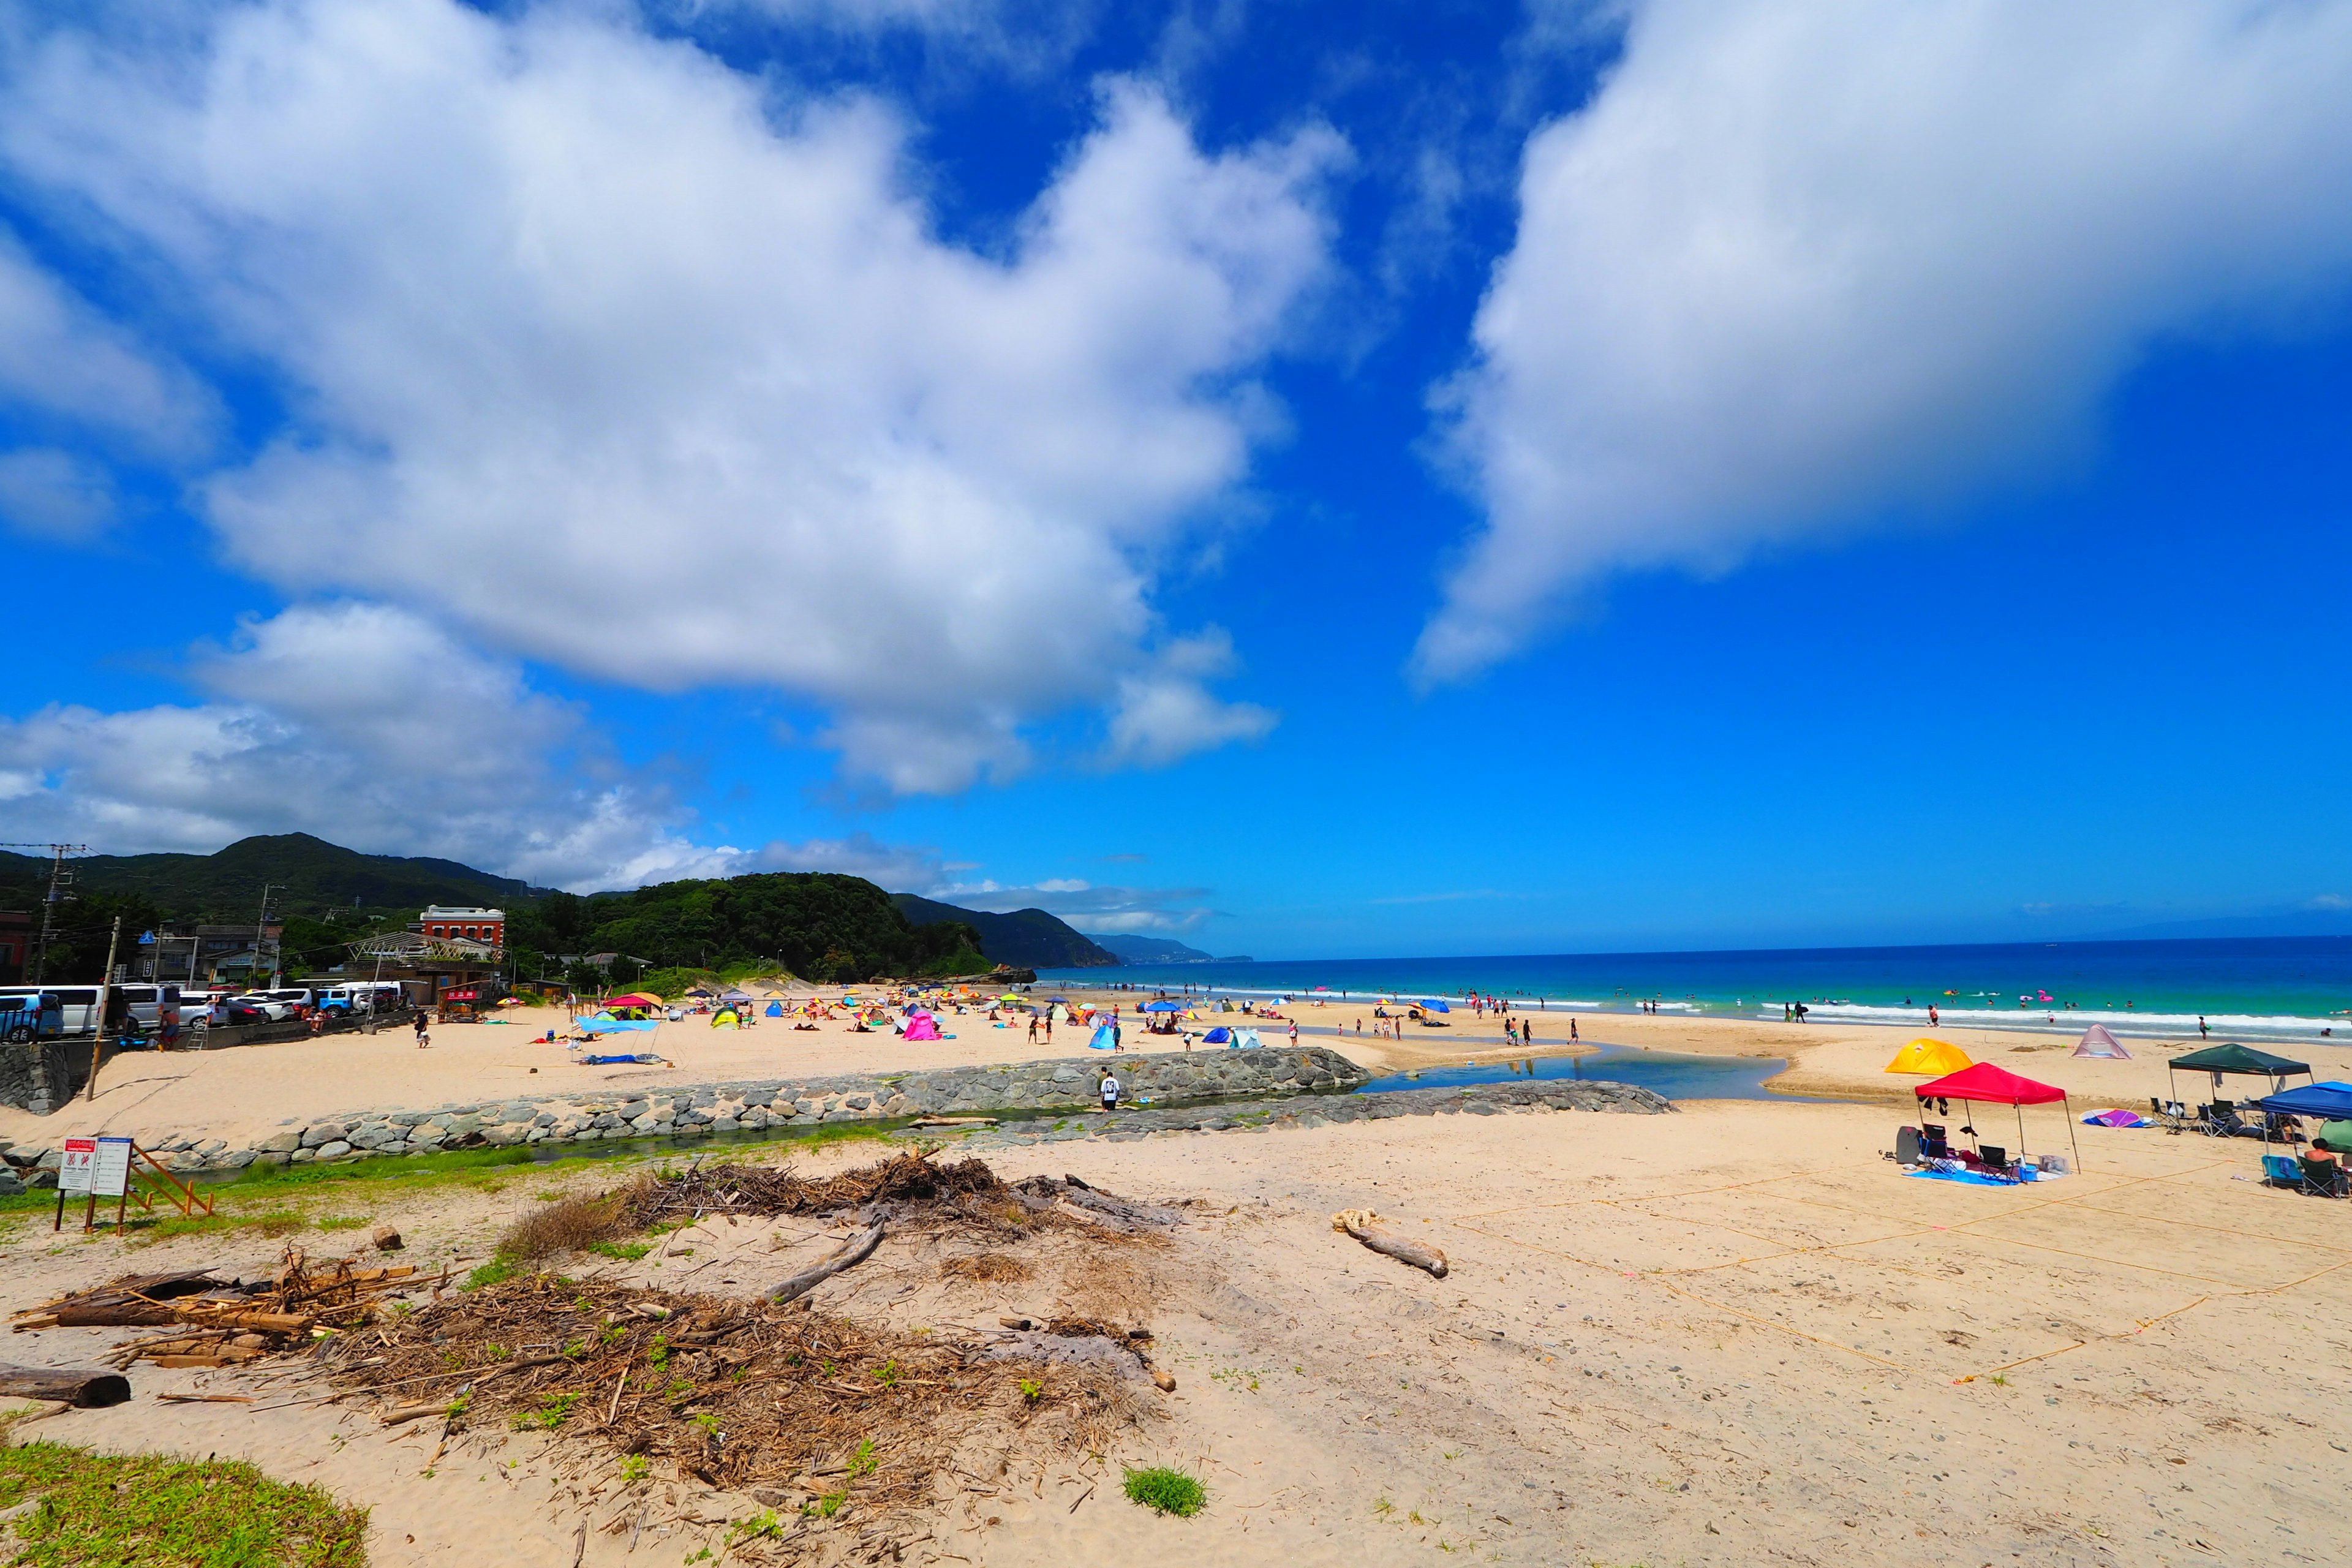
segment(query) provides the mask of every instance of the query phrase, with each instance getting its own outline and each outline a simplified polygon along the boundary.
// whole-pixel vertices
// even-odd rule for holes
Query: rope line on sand
[[[1852,1253],[1849,1249],[1942,1234],[2194,1282],[2219,1289],[2149,1318],[2136,1320],[2133,1330],[2105,1334],[1993,1365],[1952,1380],[1958,1384],[2134,1336],[2216,1300],[2276,1295],[2352,1267],[2352,1248],[2219,1226],[2179,1221],[2180,1227],[2274,1246],[2301,1247],[2346,1256],[2293,1279],[2272,1285],[2258,1285],[2094,1254],[1979,1230],[1980,1226],[2058,1209],[2130,1219],[2148,1217],[2085,1201],[2129,1188],[2169,1183],[2224,1167],[2231,1163],[2218,1161],[2158,1175],[2116,1177],[2116,1184],[2083,1197],[2052,1194],[2028,1205],[1949,1226],[1935,1226],[1850,1204],[1790,1194],[1769,1194],[1788,1201],[1906,1228],[1883,1237],[1809,1245],[1790,1243],[1720,1220],[1652,1212],[1652,1205],[1832,1174],[1832,1170],[1805,1171],[1666,1194],[1568,1199],[1483,1211],[1446,1222],[1458,1228],[1593,1269],[1651,1283],[1696,1305],[1897,1371],[1918,1373],[1922,1369],[1706,1297],[1672,1282],[1665,1274],[1702,1274],[1799,1257],[1831,1257],[1941,1284],[1949,1282],[1897,1262]],[[1780,1247],[1773,1253],[1701,1265],[1635,1271],[1468,1223],[1580,1205],[1637,1212],[1648,1218],[1720,1231]]]

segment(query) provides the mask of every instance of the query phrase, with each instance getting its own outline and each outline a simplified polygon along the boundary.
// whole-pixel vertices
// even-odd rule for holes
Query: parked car
[[[299,1018],[300,1015],[293,1004],[277,1000],[270,993],[253,993],[239,995],[232,999],[234,1003],[259,1011],[269,1022],[283,1022]]]
[[[110,994],[125,1005],[140,1033],[153,1034],[167,1028],[177,1029],[185,1023],[180,986],[173,984],[131,984],[112,987]]]
[[[40,987],[11,987],[0,992],[0,997],[47,994],[55,997],[59,1009],[62,1033],[68,1036],[92,1033],[97,1021],[98,990],[96,986],[62,986],[51,984]]]
[[[291,1009],[291,1016],[297,1018],[305,1017],[318,1006],[317,992],[309,987],[287,987],[252,993],[246,999],[257,1002],[265,1000],[284,1005]]]
[[[37,1038],[55,1038],[64,1034],[62,1005],[57,993],[33,988],[21,988],[0,991],[0,1038],[16,1045],[30,1044]]]

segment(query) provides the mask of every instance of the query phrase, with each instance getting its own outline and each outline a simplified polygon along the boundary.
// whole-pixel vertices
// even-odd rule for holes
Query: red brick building
[[[423,911],[410,930],[427,937],[441,940],[459,939],[482,942],[494,949],[503,949],[506,915],[500,909],[433,906]]]

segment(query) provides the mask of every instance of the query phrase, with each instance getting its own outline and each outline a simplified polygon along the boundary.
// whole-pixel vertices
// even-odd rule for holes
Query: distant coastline
[[[1116,972],[1041,971],[1041,978],[1066,983],[1181,987],[1245,995],[1310,994],[1319,988],[1347,996],[1496,994],[1565,1012],[1632,1013],[1649,1004],[1661,1015],[1779,1021],[1787,1004],[1803,1003],[1811,1021],[1927,1027],[1929,1007],[1949,1026],[2052,1032],[2102,1023],[2117,1034],[2147,1037],[2196,1037],[2200,1017],[2212,1037],[2277,1041],[2352,1037],[2352,937],[2318,936],[1634,953],[1123,963]]]

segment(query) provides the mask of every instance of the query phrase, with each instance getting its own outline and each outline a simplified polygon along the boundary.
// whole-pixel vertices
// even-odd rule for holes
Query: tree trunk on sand
[[[120,1373],[96,1370],[35,1368],[0,1363],[0,1396],[47,1401],[62,1401],[84,1408],[105,1407],[127,1402],[131,1397],[128,1380]]]
[[[1444,1279],[1449,1268],[1442,1251],[1408,1240],[1392,1233],[1373,1228],[1379,1217],[1368,1211],[1349,1210],[1333,1215],[1333,1228],[1342,1230],[1367,1247],[1430,1273],[1434,1278]]]
[[[879,1221],[813,1266],[776,1285],[768,1293],[771,1299],[781,1303],[792,1301],[834,1276],[866,1259],[876,1250],[885,1233],[885,1225]]]

